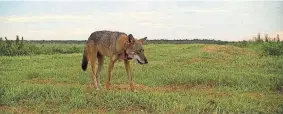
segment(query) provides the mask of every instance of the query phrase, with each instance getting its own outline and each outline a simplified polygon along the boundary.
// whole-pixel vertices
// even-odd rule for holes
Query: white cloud
[[[183,11],[187,12],[191,12],[202,13],[214,13],[225,12],[229,12],[229,10],[219,9],[190,9],[186,10]]]
[[[4,17],[0,17],[0,22],[13,23],[18,23],[35,22],[52,21],[60,21],[69,20],[67,21],[76,20],[81,20],[85,18],[85,17],[69,15],[39,15],[37,16],[12,16]]]

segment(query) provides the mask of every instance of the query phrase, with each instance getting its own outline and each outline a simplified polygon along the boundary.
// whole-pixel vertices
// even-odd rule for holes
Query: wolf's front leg
[[[112,74],[114,66],[114,64],[111,60],[109,63],[108,70],[108,79],[106,83],[106,89],[110,89],[111,85],[110,81],[111,81]]]
[[[112,56],[111,55],[109,64],[108,69],[108,79],[106,83],[106,89],[110,89],[111,85],[111,83],[110,83],[112,75],[115,62],[119,59],[119,58],[118,54],[117,56]]]
[[[128,60],[124,60],[125,67],[128,77],[128,78],[130,82],[130,89],[133,91],[135,91],[134,84],[132,76],[132,73],[130,65],[130,61]]]

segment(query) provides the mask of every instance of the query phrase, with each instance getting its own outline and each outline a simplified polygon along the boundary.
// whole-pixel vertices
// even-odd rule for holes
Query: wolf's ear
[[[144,44],[144,41],[148,38],[146,37],[143,38],[138,40],[140,42],[143,44]]]
[[[135,40],[132,34],[130,34],[129,33],[128,38],[129,43],[134,43],[135,41]]]

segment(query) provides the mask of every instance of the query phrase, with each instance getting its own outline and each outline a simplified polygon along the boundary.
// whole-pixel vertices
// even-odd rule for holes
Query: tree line
[[[49,54],[57,54],[62,53],[66,54],[71,53],[80,53],[82,52],[84,48],[84,44],[86,40],[26,40],[25,41],[23,37],[20,38],[17,34],[16,39],[17,40],[10,40],[5,37],[4,38],[0,37],[0,56],[11,56],[28,55]],[[259,49],[263,51],[265,53],[269,55],[283,55],[283,42],[280,41],[280,38],[278,34],[276,38],[270,38],[266,33],[264,38],[261,37],[260,32],[258,35],[251,40],[247,41],[233,42],[224,41],[211,39],[181,39],[169,40],[165,39],[153,40],[148,40],[144,43],[147,44],[192,44],[196,43],[207,44],[217,44],[221,45],[230,44],[237,46],[244,47],[248,47],[252,45],[257,45],[252,47],[261,47],[257,49]]]

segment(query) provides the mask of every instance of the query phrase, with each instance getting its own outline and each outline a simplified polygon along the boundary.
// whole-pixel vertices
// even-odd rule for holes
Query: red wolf
[[[130,88],[133,92],[134,88],[134,83],[132,77],[132,73],[129,60],[135,59],[139,64],[147,64],[148,62],[144,54],[143,44],[147,37],[138,40],[134,38],[132,34],[128,35],[122,32],[112,31],[97,31],[92,33],[86,42],[86,47],[84,51],[82,62],[82,69],[85,71],[87,68],[88,61],[90,61],[92,69],[92,79],[93,87],[97,89],[98,91],[100,87],[101,89],[100,78],[100,73],[102,69],[104,60],[104,56],[106,56],[110,58],[110,60],[108,68],[108,79],[106,83],[106,89],[110,89],[111,84],[110,83],[115,62],[120,59],[122,58],[124,61],[125,68],[130,82]],[[98,62],[98,66],[96,69],[97,63],[95,62]]]

